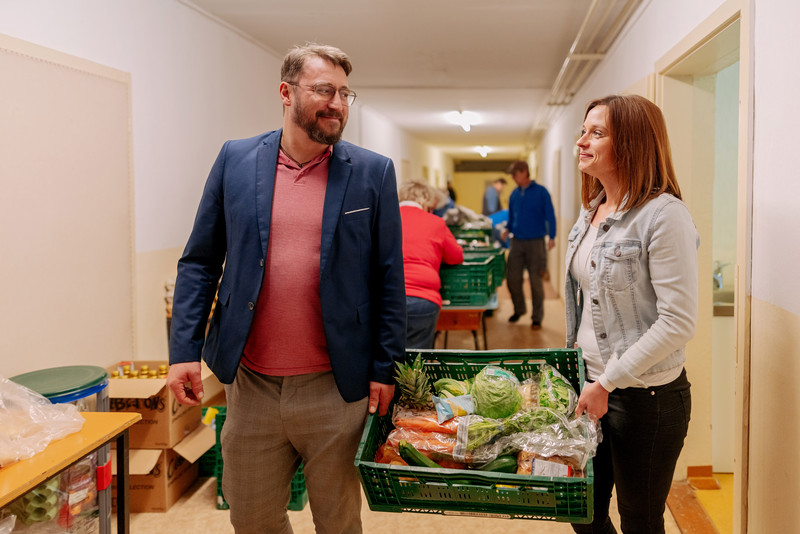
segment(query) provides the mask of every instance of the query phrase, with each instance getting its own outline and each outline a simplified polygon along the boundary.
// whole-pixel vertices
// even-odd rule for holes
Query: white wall
[[[754,120],[752,193],[753,207],[752,252],[752,331],[750,373],[751,385],[749,490],[750,532],[794,532],[800,522],[800,509],[797,505],[800,481],[789,466],[797,465],[800,456],[797,444],[800,437],[800,424],[795,415],[800,409],[800,395],[794,381],[800,371],[800,284],[797,277],[800,248],[796,222],[798,170],[794,138],[797,133],[798,101],[795,89],[800,85],[800,73],[790,59],[800,43],[796,25],[800,15],[800,4],[795,0],[755,0],[753,17]]]
[[[399,182],[404,180],[429,181],[432,185],[445,186],[447,176],[452,176],[453,168],[452,159],[446,156],[438,149],[419,141],[366,104],[364,105],[354,107],[344,136],[347,140],[391,158],[394,162]],[[427,169],[428,175],[426,180],[423,169]],[[440,178],[440,182],[436,183],[437,174]],[[403,163],[407,161],[407,169]],[[403,175],[408,171],[408,176]]]
[[[609,51],[605,60],[599,65],[547,133],[540,148],[537,152],[541,169],[552,169],[550,158],[557,148],[561,147],[562,191],[560,208],[563,212],[565,219],[574,221],[577,216],[573,206],[575,193],[573,185],[575,161],[573,150],[576,137],[582,126],[585,106],[592,99],[624,91],[653,72],[654,63],[698,24],[722,4],[724,0],[672,0],[668,2],[651,0],[644,4],[634,16],[631,22]]]
[[[796,26],[800,10],[800,3],[787,0],[776,1],[760,0],[755,5],[755,35],[756,41],[754,62],[755,76],[755,124],[753,184],[754,211],[753,234],[753,276],[752,295],[796,314],[800,314],[800,284],[797,280],[798,265],[800,261],[800,239],[787,237],[797,235],[796,196],[798,177],[793,136],[797,134],[797,119],[800,112],[796,88],[800,82],[800,72],[789,60],[787,55],[800,44]]]
[[[143,359],[167,359],[164,281],[175,275],[175,265],[188,236],[207,174],[224,140],[247,137],[282,126],[282,115],[278,93],[280,63],[285,52],[268,50],[179,0],[3,0],[0,4],[0,32],[132,74],[132,108],[137,310],[136,325],[136,354]],[[402,161],[411,178],[421,179],[425,167],[431,177],[452,175],[452,162],[437,151],[419,142],[373,111],[363,99],[355,104],[344,138],[394,159],[399,174]]]
[[[226,139],[249,136],[280,126],[281,110],[277,95],[280,61],[275,55],[244,39],[185,5],[174,1],[142,0],[124,2],[99,0],[4,0],[0,5],[0,32],[131,73],[133,87],[132,100],[135,188],[136,251],[141,253],[185,244],[206,175],[221,145]]]

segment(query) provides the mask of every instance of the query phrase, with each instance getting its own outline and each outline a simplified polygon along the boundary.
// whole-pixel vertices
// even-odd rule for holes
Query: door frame
[[[735,405],[734,487],[733,520],[734,532],[744,534],[748,532],[749,444],[750,396],[752,241],[753,214],[752,203],[753,161],[753,79],[752,24],[753,0],[728,0],[666,54],[656,64],[656,103],[663,107],[665,85],[669,83],[667,79],[681,74],[681,68],[696,60],[704,46],[712,43],[726,29],[739,22],[739,39],[738,46],[740,67],[739,80],[738,143],[737,246],[735,277],[736,362]]]

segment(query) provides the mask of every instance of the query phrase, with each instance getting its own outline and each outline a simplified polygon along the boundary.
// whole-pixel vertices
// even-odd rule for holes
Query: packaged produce
[[[539,384],[538,393],[540,406],[546,407],[567,415],[572,414],[577,406],[578,396],[576,392],[556,369],[549,365],[542,365],[539,374]]]
[[[475,414],[485,417],[499,419],[506,417],[518,411],[522,403],[522,397],[519,391],[519,381],[513,373],[497,366],[487,365],[476,376],[471,392],[475,409]]]

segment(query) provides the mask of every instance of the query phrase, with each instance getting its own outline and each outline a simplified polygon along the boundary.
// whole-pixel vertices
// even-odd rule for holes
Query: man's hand
[[[203,386],[201,378],[201,366],[200,362],[187,362],[185,363],[177,363],[170,366],[167,378],[167,385],[174,394],[179,403],[186,405],[193,406],[199,405],[203,398]]]
[[[395,386],[372,381],[370,383],[369,408],[369,413],[371,414],[376,412],[377,409],[379,415],[383,416],[387,413],[389,405],[394,396],[394,390]]]
[[[580,395],[578,403],[575,412],[576,416],[579,416],[585,412],[596,417],[599,420],[608,412],[608,399],[609,393],[599,382],[587,383]]]
[[[554,248],[556,244],[555,239],[550,239],[548,240],[547,249],[548,251],[553,249]]]

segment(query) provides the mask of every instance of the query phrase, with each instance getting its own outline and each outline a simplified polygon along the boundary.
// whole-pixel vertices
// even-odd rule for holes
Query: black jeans
[[[580,534],[602,534],[617,533],[609,517],[609,505],[613,489],[616,485],[618,507],[621,519],[621,529],[624,534],[657,534],[665,532],[663,518],[676,464],[684,443],[690,418],[691,404],[690,386],[684,369],[679,378],[668,384],[647,388],[617,389],[609,395],[609,411],[601,420],[603,437],[594,460],[594,523],[583,525],[573,524],[573,530]]]

